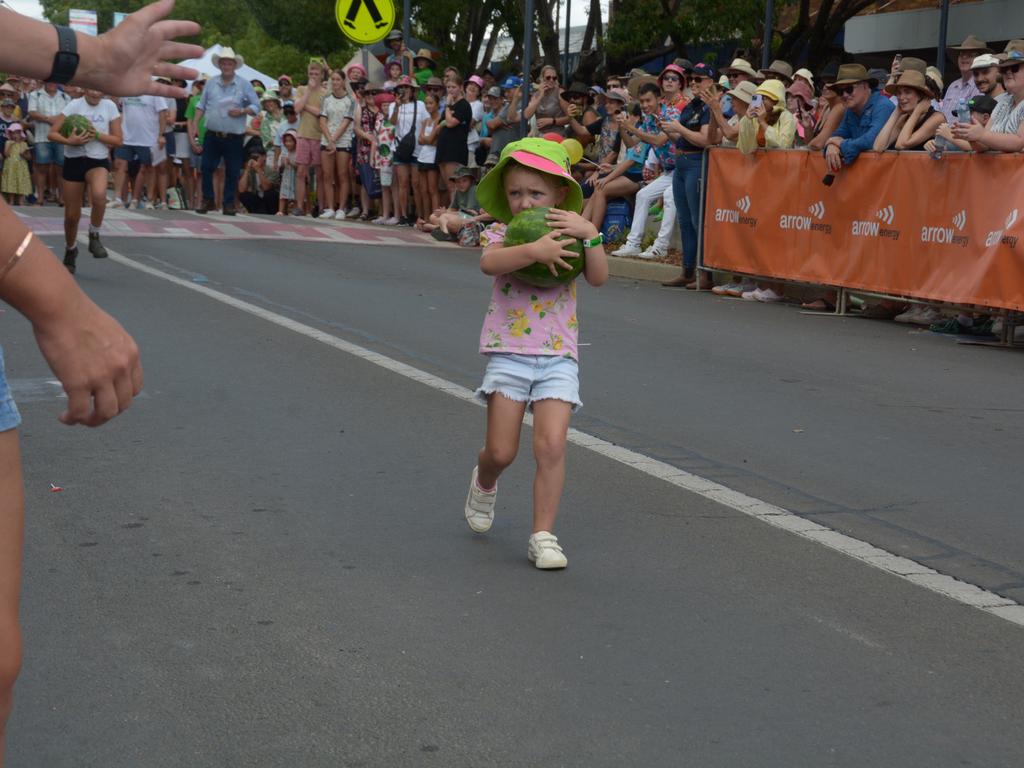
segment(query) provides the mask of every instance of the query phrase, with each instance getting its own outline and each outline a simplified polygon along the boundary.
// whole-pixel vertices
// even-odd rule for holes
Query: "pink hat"
[[[356,64],[352,64],[347,68],[346,72],[350,80],[353,79],[353,72],[359,72],[365,79],[367,75],[366,70],[360,65]]]
[[[659,84],[666,73],[671,72],[678,74],[681,80],[685,79],[686,73],[684,69],[673,63],[666,66],[659,75],[658,78]]]
[[[24,133],[24,128],[19,122],[15,122],[8,125],[7,130],[8,133],[15,132],[20,132]]]
[[[401,77],[396,81],[395,88],[406,87],[416,88],[417,84],[411,77],[406,75]]]
[[[475,84],[482,89],[485,84],[482,78],[476,75],[474,75],[468,78],[467,83],[471,83]]]
[[[801,99],[808,106],[812,106],[814,102],[814,98],[813,93],[809,85],[801,80],[796,80],[786,88],[787,94],[791,94]]]

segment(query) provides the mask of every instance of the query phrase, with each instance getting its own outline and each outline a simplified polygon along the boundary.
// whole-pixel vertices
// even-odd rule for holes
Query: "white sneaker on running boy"
[[[538,569],[558,569],[567,567],[567,560],[555,536],[547,531],[541,531],[530,535],[528,547],[528,558]]]
[[[487,532],[492,527],[496,498],[496,487],[490,491],[485,491],[480,488],[478,481],[478,468],[474,466],[465,507],[465,517],[470,527],[474,532],[481,533]]]

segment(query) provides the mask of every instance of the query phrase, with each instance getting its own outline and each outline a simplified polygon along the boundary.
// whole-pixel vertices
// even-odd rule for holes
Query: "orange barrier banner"
[[[703,265],[747,274],[947,302],[1024,310],[1024,155],[950,153],[937,162],[924,153],[862,153],[853,165],[837,173],[831,187],[822,182],[827,172],[822,154],[803,151],[761,151],[747,156],[734,149],[711,149],[707,173]]]

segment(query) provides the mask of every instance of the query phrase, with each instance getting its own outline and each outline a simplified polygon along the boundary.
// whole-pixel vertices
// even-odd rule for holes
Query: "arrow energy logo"
[[[967,210],[962,210],[952,217],[953,227],[922,227],[920,239],[924,243],[931,243],[957,245],[966,248],[969,243],[969,236],[955,233],[953,226],[958,231],[962,232],[966,226],[967,218]]]
[[[819,201],[809,206],[808,210],[811,215],[781,215],[779,221],[779,228],[784,230],[817,231],[830,235],[832,230],[831,224],[821,222],[827,212],[823,201]]]
[[[1010,235],[1004,235],[1004,233],[1015,225],[1019,216],[1019,210],[1015,208],[1006,217],[1003,229],[990,232],[986,239],[986,246],[989,247],[1000,244],[1008,245],[1011,248],[1015,248],[1019,237]]]
[[[752,202],[749,196],[745,196],[736,201],[736,209],[729,209],[715,208],[715,221],[720,222],[738,224],[752,228],[756,227],[758,219],[747,215],[750,211],[752,207]]]
[[[889,205],[878,210],[875,215],[879,221],[865,220],[854,220],[851,226],[852,235],[862,237],[880,237],[898,241],[900,234],[900,229],[891,228],[896,216],[894,206]]]

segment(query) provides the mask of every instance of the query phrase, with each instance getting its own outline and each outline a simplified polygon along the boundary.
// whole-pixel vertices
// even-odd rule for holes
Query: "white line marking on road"
[[[568,436],[569,442],[619,462],[633,469],[730,508],[764,523],[817,543],[899,578],[1024,627],[1024,605],[887,551],[799,516],[787,510],[592,435],[570,428]],[[130,259],[107,248],[112,261],[172,283],[324,344],[479,407],[472,390],[263,308]],[[532,418],[527,413],[525,422],[532,425]]]

